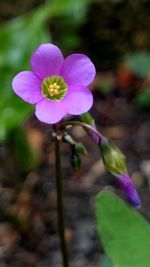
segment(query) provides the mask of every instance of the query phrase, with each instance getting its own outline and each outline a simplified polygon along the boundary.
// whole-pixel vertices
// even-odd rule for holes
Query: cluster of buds
[[[65,135],[64,133],[63,140],[64,142],[69,144],[70,146],[71,152],[70,159],[70,163],[73,169],[73,170],[78,171],[80,170],[81,166],[81,159],[80,154],[85,155],[87,155],[87,152],[83,144],[79,142],[76,142],[67,132]]]
[[[124,193],[126,197],[126,198],[134,207],[139,208],[141,204],[139,196],[131,178],[130,177],[128,173],[124,154],[121,151],[117,146],[110,141],[104,136],[99,133],[96,128],[95,122],[92,117],[89,113],[85,113],[80,116],[80,121],[86,124],[90,125],[90,127],[87,127],[87,131],[90,136],[97,145],[99,146],[101,154],[102,159],[106,170],[115,176],[117,179],[118,184],[120,188]]]

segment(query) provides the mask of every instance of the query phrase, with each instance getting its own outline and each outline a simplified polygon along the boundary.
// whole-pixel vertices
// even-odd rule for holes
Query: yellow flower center
[[[48,99],[51,100],[57,101],[63,99],[67,92],[67,86],[65,82],[62,77],[58,76],[53,76],[45,78],[43,82],[41,87],[43,96]]]

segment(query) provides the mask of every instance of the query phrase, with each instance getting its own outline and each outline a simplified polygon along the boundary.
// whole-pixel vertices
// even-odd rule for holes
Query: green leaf
[[[127,55],[125,58],[125,62],[129,69],[133,71],[136,75],[144,78],[150,74],[150,53],[146,52],[135,52],[135,53]]]
[[[109,192],[104,192],[97,195],[96,200],[96,207],[97,225],[98,231],[102,241],[106,253],[112,262],[113,265],[117,267],[146,267],[150,266],[150,255],[149,251],[150,245],[150,224],[141,216],[134,210],[128,207],[123,200],[113,194]]]
[[[101,265],[99,266],[106,267],[113,267],[113,266],[109,259],[105,256],[105,255],[101,257],[101,262],[100,260]]]

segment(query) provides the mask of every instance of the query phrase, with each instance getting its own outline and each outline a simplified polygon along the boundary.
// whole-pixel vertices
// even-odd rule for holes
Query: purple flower
[[[30,63],[32,71],[23,71],[16,75],[13,80],[12,85],[14,92],[25,101],[31,104],[34,104],[36,109],[35,113],[38,119],[43,122],[53,124],[59,121],[68,114],[74,115],[78,115],[88,111],[91,107],[93,103],[93,96],[87,87],[94,79],[96,73],[94,65],[86,55],[80,54],[73,54],[65,58],[65,60],[60,50],[57,46],[47,43],[39,46],[32,55]]]
[[[140,208],[141,204],[141,202],[139,196],[133,183],[131,179],[128,174],[129,173],[125,173],[121,175],[117,175],[119,187],[122,189],[125,195],[128,200],[134,207],[139,208]]]

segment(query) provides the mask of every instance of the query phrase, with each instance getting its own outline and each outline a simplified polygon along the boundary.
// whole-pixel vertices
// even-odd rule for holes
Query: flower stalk
[[[89,135],[98,146],[99,146],[103,162],[106,170],[114,175],[117,179],[119,186],[123,191],[127,199],[134,207],[139,208],[140,206],[140,199],[135,187],[129,175],[128,176],[127,168],[125,160],[125,157],[118,147],[116,146],[104,136],[100,133],[97,130],[95,124],[90,125],[84,122],[76,121],[70,121],[68,122],[63,122],[60,127],[60,129],[64,129],[64,127],[73,126],[81,126]]]
[[[56,181],[57,199],[57,212],[58,226],[60,241],[61,251],[62,253],[63,267],[69,267],[68,256],[67,248],[65,238],[64,216],[63,197],[63,192],[62,175],[61,164],[60,145],[60,141],[59,134],[58,136],[56,131],[55,140],[55,158],[56,176]]]
[[[107,138],[102,135],[102,134],[97,131],[97,129],[90,125],[86,123],[78,121],[65,121],[67,122],[63,122],[60,127],[61,128],[63,129],[64,127],[71,126],[79,126],[83,128],[91,137],[96,144],[98,144],[102,142],[102,143],[107,141]]]

